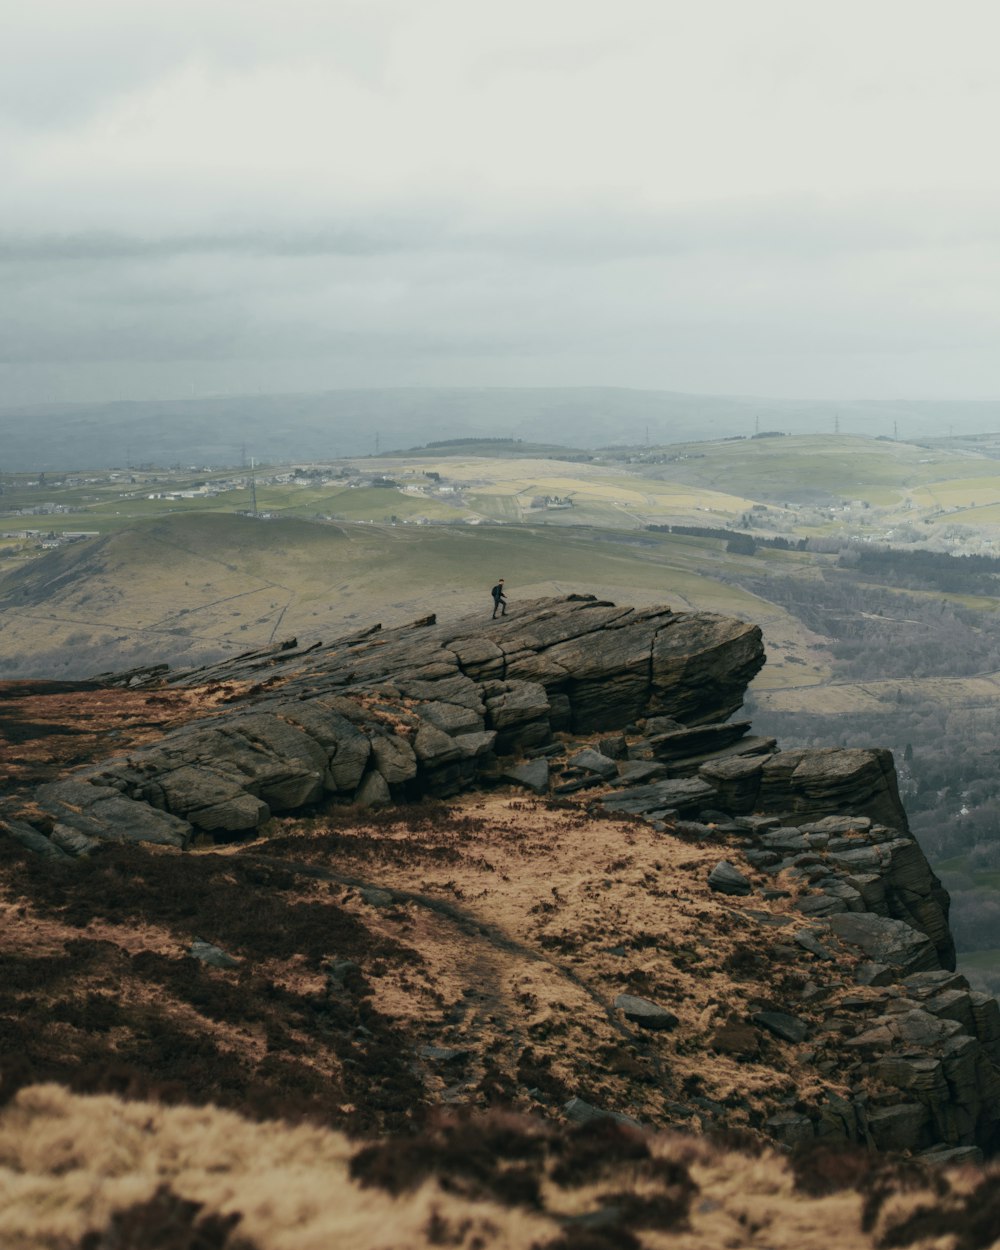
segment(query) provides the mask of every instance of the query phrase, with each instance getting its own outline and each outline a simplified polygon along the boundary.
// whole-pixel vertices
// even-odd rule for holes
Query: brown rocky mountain
[[[78,684],[8,683],[0,692],[7,789],[1,802],[0,1167],[17,1176],[7,1241],[28,1247],[154,1245],[153,1226],[174,1228],[172,1247],[439,1244],[586,1247],[753,1245],[830,1245],[931,1245],[951,1225],[990,1226],[979,1162],[996,1151],[1000,1124],[1000,1007],[955,974],[946,895],[908,829],[887,751],[781,749],[732,717],[765,657],[759,629],[742,621],[571,598],[523,604],[505,620],[416,623],[301,650],[292,643],[191,673],[145,670]],[[377,1241],[358,1212],[353,1242],[315,1180],[283,1217],[280,1197],[255,1198],[254,1167],[278,1175],[296,1153],[328,1158],[344,1210],[370,1210],[366,1190],[415,1195],[391,1204],[398,1234]],[[154,1139],[109,1161],[105,1144],[68,1149],[77,1119],[130,1139],[141,1119]],[[213,1182],[203,1133],[225,1157]],[[177,1144],[183,1122],[199,1125],[197,1143]],[[826,1225],[809,1204],[839,1213]]]

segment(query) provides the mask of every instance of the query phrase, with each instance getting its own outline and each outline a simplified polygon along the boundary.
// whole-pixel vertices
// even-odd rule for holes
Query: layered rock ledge
[[[121,838],[185,846],[197,835],[228,836],[254,831],[273,813],[291,812],[330,796],[367,806],[429,795],[444,796],[497,776],[497,759],[548,745],[557,733],[581,734],[616,729],[643,718],[663,715],[689,727],[724,720],[741,705],[746,686],[765,661],[760,629],[744,622],[709,614],[675,614],[667,608],[638,610],[579,596],[522,605],[517,615],[494,622],[471,619],[440,626],[431,617],[399,630],[371,632],[303,650],[292,644],[177,676],[154,670],[112,679],[133,686],[150,681],[214,690],[230,685],[229,701],[151,744],[39,787],[32,797],[42,817],[18,822],[49,838],[57,852],[80,853],[96,838]]]

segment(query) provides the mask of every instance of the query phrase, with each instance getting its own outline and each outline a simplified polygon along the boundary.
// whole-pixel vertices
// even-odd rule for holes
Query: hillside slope
[[[46,554],[0,580],[0,672],[9,677],[85,678],[96,672],[161,662],[177,665],[199,664],[292,636],[311,643],[378,620],[388,628],[430,611],[453,617],[491,609],[489,587],[503,575],[513,600],[584,590],[639,603],[673,602],[679,606],[750,616],[765,622],[772,636],[808,646],[807,637],[790,615],[752,595],[712,579],[721,558],[700,542],[670,535],[615,534],[586,528],[554,531],[528,527],[408,527],[342,523],[322,525],[295,519],[265,521],[220,513],[169,516]]]
[[[212,998],[206,972],[191,980],[180,952],[196,938],[227,949],[222,976],[244,986],[241,1003],[222,1008],[218,1078],[203,1064],[196,1078],[205,1098],[258,1087],[319,1097],[329,1116],[360,1114],[375,1128],[401,1123],[450,1087],[438,1077],[461,1074],[459,1101],[518,1097],[525,1084],[558,1106],[573,1097],[662,1126],[723,1118],[789,1141],[819,1132],[917,1148],[992,1150],[998,1133],[998,1007],[955,976],[947,897],[909,832],[887,752],[781,750],[728,720],[764,659],[759,629],[727,617],[625,608],[582,596],[536,602],[490,625],[474,619],[357,635],[323,647],[271,649],[191,674],[125,676],[118,711],[111,691],[8,690],[14,789],[0,810],[14,841],[44,857],[11,878],[12,904],[57,949],[77,919],[108,936],[119,922],[154,924],[156,960],[132,959],[154,935],[111,940],[130,956],[84,945],[93,976],[128,976],[124,1014],[101,1012],[146,1082],[151,1078],[129,1003],[143,1003],[149,977],[181,997],[174,1016],[160,999],[156,1013],[186,1074],[185,1011]],[[915,1108],[899,1101],[910,1071],[882,1063],[896,1036],[893,1013],[910,1020],[908,1040],[937,1065],[960,1033],[964,1068],[922,1090]],[[349,1002],[378,1043],[367,1060],[390,1081],[384,1107],[372,1087],[358,1104],[340,1027],[327,1035],[323,1021]],[[271,1070],[253,1037],[286,1035],[285,1010],[267,1005],[267,982],[287,986],[293,1031],[310,1033],[310,1060],[326,1073],[321,1093],[289,1052],[293,1082]],[[79,1036],[62,1060],[58,1033],[29,1044],[39,1066],[76,1080],[98,1056]],[[66,1005],[62,966],[33,976],[33,1011],[61,1014],[87,1034],[89,1015]],[[84,766],[59,766],[60,740],[80,758],[74,704],[95,733]],[[509,781],[539,796],[527,806],[491,793]],[[855,985],[858,950],[883,967]],[[447,807],[391,807],[448,798]],[[700,1065],[706,1046],[718,1056],[707,1073]],[[658,1003],[630,1010],[628,995]],[[430,1067],[413,1069],[413,1046]]]
[[[759,629],[730,617],[622,607],[579,596],[524,605],[496,623],[419,621],[395,631],[364,631],[317,648],[272,648],[195,672],[126,674],[107,684],[12,683],[0,690],[0,730],[12,771],[0,815],[0,1165],[11,1173],[0,1227],[28,1249],[153,1244],[151,1229],[171,1225],[182,1249],[401,1244],[614,1250],[661,1246],[770,1245],[923,1246],[965,1219],[973,1248],[991,1245],[990,1182],[974,1170],[944,1178],[929,1166],[974,1164],[1000,1146],[1000,1007],[954,973],[947,898],[907,827],[889,754],[875,750],[782,750],[730,719],[764,657]],[[250,1180],[304,1155],[327,1160],[324,1192],[305,1165],[282,1193]],[[114,1156],[87,1144],[81,1116],[130,1143],[142,1120],[144,1139]],[[248,1120],[312,1126],[256,1131]],[[403,1222],[373,1240],[372,1219]],[[724,1142],[721,1147],[662,1135],[677,1132]]]
[[[1000,485],[1000,462],[972,450],[925,446],[857,434],[831,435],[812,434],[785,438],[756,438],[688,444],[668,450],[666,462],[639,464],[644,476],[747,496],[762,502],[827,503],[855,499],[897,510],[899,520],[912,520],[967,500],[969,495],[996,498]]]

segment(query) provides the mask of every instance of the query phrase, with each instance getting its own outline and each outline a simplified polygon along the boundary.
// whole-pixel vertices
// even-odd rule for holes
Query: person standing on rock
[[[497,611],[499,607],[501,616],[506,615],[506,607],[507,601],[504,592],[504,579],[500,578],[497,584],[492,588],[491,593],[494,604],[492,619],[496,619]]]

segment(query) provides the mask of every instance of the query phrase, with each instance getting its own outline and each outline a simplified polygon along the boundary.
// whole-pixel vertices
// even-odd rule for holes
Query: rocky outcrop
[[[886,826],[865,815],[828,815],[819,820],[794,823],[798,798],[792,781],[796,768],[786,769],[781,795],[786,810],[733,815],[725,794],[700,779],[666,780],[607,794],[600,800],[606,811],[635,815],[654,822],[672,821],[692,836],[711,837],[720,831],[742,848],[745,858],[757,869],[803,891],[794,907],[817,932],[820,921],[876,963],[899,969],[902,975],[930,969],[955,969],[955,948],[948,921],[950,900],[916,840],[905,828],[905,816],[899,811],[897,828]],[[839,751],[817,753],[833,763],[831,796],[849,772],[871,773],[867,756],[887,753],[848,751],[846,766],[838,767]],[[875,799],[876,810],[890,810],[889,801],[896,794],[894,784]],[[713,884],[719,890],[731,877],[728,864]],[[807,773],[814,793],[819,774],[815,766]],[[784,752],[769,757],[780,765]],[[686,820],[700,812],[702,823]],[[712,769],[702,768],[700,776],[711,775]]]
[[[829,1013],[832,1022],[850,1014],[857,1019],[852,1035],[845,1039],[844,1046],[859,1057],[859,1074],[885,1091],[879,1103],[869,1108],[861,1127],[880,1150],[941,1151],[972,1147],[992,1154],[1000,1144],[1000,1072],[996,1042],[1000,1033],[1000,1010],[995,1000],[971,991],[965,977],[945,971],[930,969],[910,974],[898,982],[880,988],[868,987],[842,999]]]
[[[907,825],[888,751],[846,749],[778,750],[774,740],[751,735],[749,723],[728,721],[763,658],[759,629],[722,617],[625,608],[573,596],[529,605],[507,620],[437,625],[431,618],[402,630],[360,634],[325,647],[302,649],[292,644],[172,678],[160,672],[126,673],[120,681],[129,690],[163,681],[206,701],[204,713],[146,743],[14,796],[0,814],[15,839],[55,861],[88,854],[100,840],[151,842],[174,847],[258,833],[270,817],[331,802],[373,807],[476,787],[513,785],[536,795],[576,796],[595,811],[647,821],[653,832],[709,846],[700,881],[740,924],[780,930],[779,955],[815,971],[801,1001],[761,1001],[742,1018],[720,1021],[709,1044],[725,1055],[758,1055],[763,1044],[793,1046],[823,1079],[841,1083],[820,1107],[779,1109],[763,1127],[787,1146],[826,1136],[957,1159],[1000,1147],[1000,1008],[956,975],[947,897]],[[612,1017],[646,1031],[672,1032],[679,1018],[661,1003],[622,992],[610,1004]],[[372,907],[392,907],[396,895],[368,884],[360,892]],[[200,938],[191,951],[202,963],[233,958]],[[824,987],[830,969],[850,970],[850,992]],[[691,1102],[713,1116],[715,1105]]]
[[[190,827],[176,816],[148,807],[139,807],[122,796],[117,787],[93,784],[89,782],[69,779],[40,786],[34,796],[40,809],[50,817],[50,839],[56,846],[71,853],[83,853],[99,839],[107,836],[108,831],[126,823],[131,831],[131,839],[176,846],[184,846]]]
[[[331,644],[301,649],[294,642],[167,679],[174,687],[228,688],[227,702],[121,758],[101,762],[45,787],[42,821],[25,818],[44,835],[63,825],[91,838],[163,841],[184,846],[194,838],[230,837],[255,831],[274,813],[295,811],[326,797],[370,805],[431,795],[442,796],[500,776],[497,760],[546,747],[556,734],[616,730],[653,714],[667,714],[681,726],[716,725],[740,706],[748,682],[764,662],[760,630],[743,622],[707,614],[675,614],[666,608],[636,610],[581,596],[522,605],[516,617],[438,625],[432,617],[393,632],[369,631]],[[741,735],[739,727],[699,732],[698,743],[711,746]],[[131,689],[147,681],[164,682],[162,670],[142,670],[117,678]]]
[[[692,816],[712,806],[732,814],[780,812],[787,823],[843,811],[864,815],[906,831],[890,756],[882,751],[776,751],[773,740],[749,736],[750,724],[723,719],[739,706],[747,683],[764,661],[759,629],[729,618],[656,609],[637,611],[582,597],[529,604],[515,619],[438,625],[430,618],[404,629],[355,635],[331,645],[301,649],[292,643],[169,679],[173,686],[227,691],[225,702],[152,743],[42,787],[32,813],[9,812],[70,853],[85,852],[92,839],[110,838],[186,844],[195,838],[226,838],[254,832],[273,814],[295,811],[328,797],[372,806],[427,795],[443,796],[503,776],[534,791],[567,794],[607,783],[618,788],[608,810],[640,814]],[[944,944],[946,925],[923,873],[921,854],[890,847],[895,906]],[[497,759],[560,751],[552,737],[625,729],[631,734],[603,740],[614,756],[588,747],[551,771],[539,762],[500,764]],[[125,685],[165,679],[161,670],[122,675]],[[855,874],[871,874],[873,864],[857,864]]]
[[[601,802],[608,811],[629,812],[659,825],[668,820],[680,836],[740,847],[748,864],[774,883],[760,893],[789,900],[792,919],[772,918],[788,930],[788,938],[815,958],[817,966],[856,961],[858,989],[831,1002],[825,1011],[826,1023],[809,1056],[824,1072],[842,1070],[855,1087],[854,1096],[820,1116],[781,1111],[767,1122],[768,1132],[791,1147],[819,1137],[841,1137],[884,1150],[920,1152],[945,1161],[975,1158],[1000,1148],[1000,1006],[985,995],[973,993],[964,977],[955,973],[955,950],[948,923],[949,900],[905,822],[885,751],[791,751],[702,765],[698,781],[666,781],[606,795]],[[780,810],[733,813],[725,782],[751,774],[756,778],[755,803],[768,801]],[[725,859],[708,874],[708,888],[738,897],[754,893],[750,879]],[[791,1041],[804,1042],[807,1032],[787,1013],[758,1013],[753,1022]],[[801,821],[799,813],[856,804],[894,820],[894,828],[867,815],[830,815]],[[708,778],[722,782],[711,796],[682,788],[705,785]],[[714,808],[696,820],[684,819],[700,806]]]
[[[701,764],[698,774],[717,789],[727,810],[741,815],[755,811],[781,811],[800,820],[814,819],[840,811],[860,814],[904,830],[908,822],[899,796],[891,752],[876,749],[802,748],[773,753],[766,750],[733,752],[733,757],[718,756]]]

